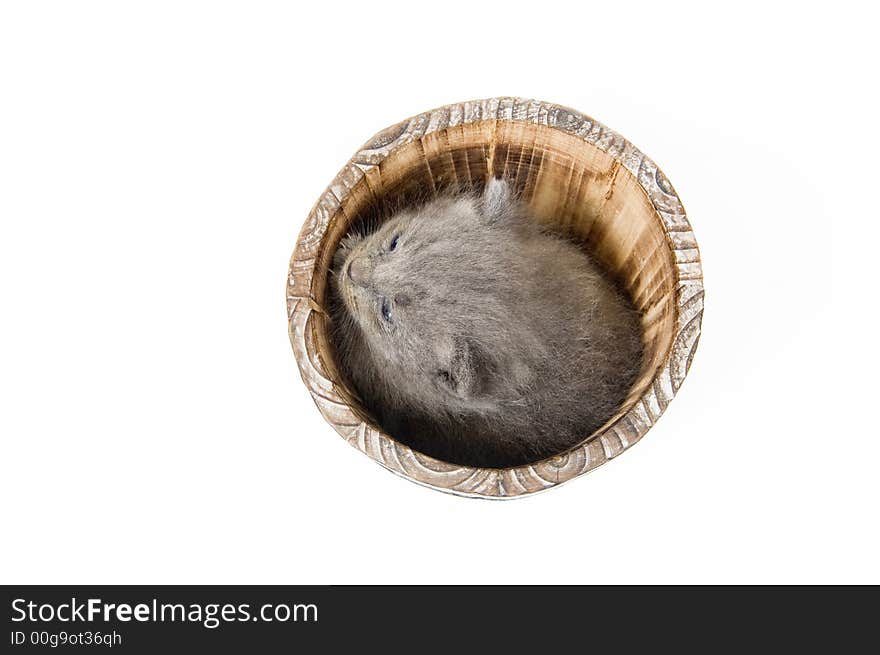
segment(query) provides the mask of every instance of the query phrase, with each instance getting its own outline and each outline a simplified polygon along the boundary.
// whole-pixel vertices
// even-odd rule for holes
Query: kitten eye
[[[388,251],[391,252],[395,250],[397,246],[400,234],[396,234],[392,239],[388,247]]]
[[[388,299],[383,297],[380,302],[381,312],[382,316],[385,321],[391,321],[391,304]]]
[[[455,381],[452,376],[450,372],[442,368],[437,371],[437,380],[440,384],[449,389],[455,389]]]

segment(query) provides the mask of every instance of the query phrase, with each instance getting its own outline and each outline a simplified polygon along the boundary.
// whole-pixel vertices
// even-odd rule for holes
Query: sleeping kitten
[[[642,347],[639,314],[582,250],[569,241],[541,230],[503,180],[491,179],[482,194],[440,197],[417,209],[398,212],[368,236],[346,236],[335,255],[332,288],[336,301],[331,315],[341,368],[383,430],[414,449],[448,462],[485,467],[507,467],[533,462],[574,446],[600,427],[620,407],[641,366]]]

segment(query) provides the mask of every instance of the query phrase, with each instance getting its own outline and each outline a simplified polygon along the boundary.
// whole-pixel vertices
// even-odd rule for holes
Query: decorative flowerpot
[[[702,274],[698,246],[678,196],[657,166],[624,138],[578,111],[543,102],[513,98],[495,98],[445,106],[416,116],[381,131],[364,145],[337,175],[308,216],[291,261],[287,289],[289,334],[303,379],[323,416],[345,440],[391,471],[432,488],[461,495],[494,498],[519,497],[553,487],[581,475],[623,452],[643,437],[667,407],[685,378],[698,342],[703,306]],[[335,250],[353,222],[367,216],[382,220],[382,207],[395,206],[447,187],[480,186],[491,176],[504,177],[519,190],[535,218],[581,242],[623,287],[642,313],[645,353],[641,372],[621,409],[601,428],[568,451],[533,464],[505,469],[476,468],[439,461],[401,444],[377,428],[339,372],[326,313],[329,271]]]

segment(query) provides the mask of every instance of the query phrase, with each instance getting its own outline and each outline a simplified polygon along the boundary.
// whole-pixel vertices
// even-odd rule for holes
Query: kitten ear
[[[491,178],[486,185],[482,196],[481,209],[486,220],[491,223],[502,221],[513,215],[515,210],[515,203],[512,190],[508,182],[500,178]]]
[[[452,393],[464,399],[479,397],[485,392],[488,371],[485,359],[473,342],[467,339],[458,339],[446,365],[437,371],[438,382]]]

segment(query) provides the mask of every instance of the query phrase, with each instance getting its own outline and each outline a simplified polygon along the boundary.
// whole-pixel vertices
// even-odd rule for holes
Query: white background
[[[5,2],[0,13],[0,583],[388,583],[879,582],[877,339],[869,314],[876,307],[877,177],[876,18],[844,3],[731,5],[621,2],[444,3]],[[318,414],[300,378],[286,335],[284,287],[288,259],[309,208],[345,161],[372,133],[409,115],[449,102],[499,95],[534,97],[578,108],[620,132],[660,164],[685,202],[702,250],[707,294],[702,341],[687,381],[661,421],[637,447],[587,476],[546,494],[509,502],[474,501],[438,493],[387,473],[340,439]]]

